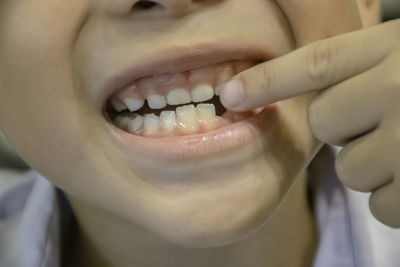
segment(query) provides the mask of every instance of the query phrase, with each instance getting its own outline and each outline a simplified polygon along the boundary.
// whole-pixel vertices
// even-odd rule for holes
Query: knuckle
[[[305,68],[307,72],[309,79],[318,84],[327,84],[331,82],[333,76],[332,73],[334,71],[333,64],[334,55],[336,44],[335,46],[335,41],[320,41],[315,43],[311,49],[307,50],[305,64],[306,64]]]

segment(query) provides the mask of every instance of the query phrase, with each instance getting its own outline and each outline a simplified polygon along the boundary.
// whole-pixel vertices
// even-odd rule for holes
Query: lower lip
[[[125,150],[127,148],[138,155],[164,161],[177,161],[199,159],[203,157],[208,157],[220,154],[228,153],[241,148],[261,138],[265,132],[269,128],[268,122],[272,112],[276,107],[274,103],[265,108],[258,114],[249,118],[209,132],[184,136],[180,136],[157,138],[151,138],[134,135],[122,130],[115,126],[111,122],[107,124],[111,129],[112,134],[123,146]]]

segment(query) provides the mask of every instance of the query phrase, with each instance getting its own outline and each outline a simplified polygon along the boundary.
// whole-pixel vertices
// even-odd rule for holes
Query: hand
[[[256,66],[237,75],[221,89],[221,103],[228,109],[235,111],[243,111],[269,105],[274,102],[324,89],[308,106],[308,122],[311,130],[316,138],[325,143],[344,146],[334,162],[338,176],[343,183],[354,190],[372,193],[370,200],[371,211],[377,219],[389,226],[399,228],[400,224],[400,20],[395,20],[383,24],[312,43],[276,59]]]

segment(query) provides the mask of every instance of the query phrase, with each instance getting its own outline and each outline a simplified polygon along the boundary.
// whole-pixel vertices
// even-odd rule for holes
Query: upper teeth
[[[144,103],[144,99],[136,98],[125,98],[123,101],[129,110],[132,112],[136,111],[143,107]]]
[[[166,97],[162,96],[161,94],[153,93],[147,96],[147,102],[149,107],[153,109],[162,109],[169,105],[178,105],[187,104],[192,102],[197,103],[206,101],[212,99],[214,96],[214,88],[211,86],[206,84],[202,84],[193,88],[191,92],[183,88],[179,88],[171,90],[168,92]],[[142,108],[145,100],[137,96],[134,97],[130,96],[126,96],[122,95],[122,102],[115,97],[111,98],[111,104],[115,110],[119,112],[127,108],[130,112],[134,112]]]
[[[232,78],[238,70],[243,70],[243,66],[250,67],[249,64],[256,64],[252,61],[229,61],[177,73],[145,77],[136,80],[128,86],[112,95],[110,103],[118,112],[128,108],[132,113],[142,108],[146,100],[149,107],[153,109],[163,109],[167,105],[180,105],[203,102],[212,99],[215,95],[219,95],[219,90],[220,86]]]
[[[111,98],[111,104],[115,110],[119,112],[127,108],[127,107],[116,98]]]
[[[191,98],[194,103],[196,103],[206,101],[213,98],[214,94],[214,88],[209,85],[202,84],[204,85],[199,85],[194,88],[191,92]]]
[[[153,94],[148,96],[147,101],[150,108],[155,109],[161,109],[166,107],[167,106],[167,102],[165,98],[165,97],[162,96],[158,94]]]
[[[169,92],[167,96],[167,100],[169,105],[178,105],[190,103],[192,101],[191,98],[190,94],[186,89],[180,88],[179,89],[175,89]]]

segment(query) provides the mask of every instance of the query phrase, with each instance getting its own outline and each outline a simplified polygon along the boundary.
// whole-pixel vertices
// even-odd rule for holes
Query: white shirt
[[[338,180],[334,168],[334,157],[338,151],[338,147],[324,146],[315,158],[309,168],[310,175],[315,175],[319,181],[317,186],[313,191],[313,200],[319,234],[319,244],[313,267],[400,267],[400,231],[385,226],[374,219],[368,207],[369,194],[355,192],[342,186]],[[62,246],[65,242],[65,238],[69,235],[69,228],[74,218],[73,213],[64,195],[43,177],[33,170],[25,172],[18,172],[14,170],[0,170],[0,267],[60,267]]]

